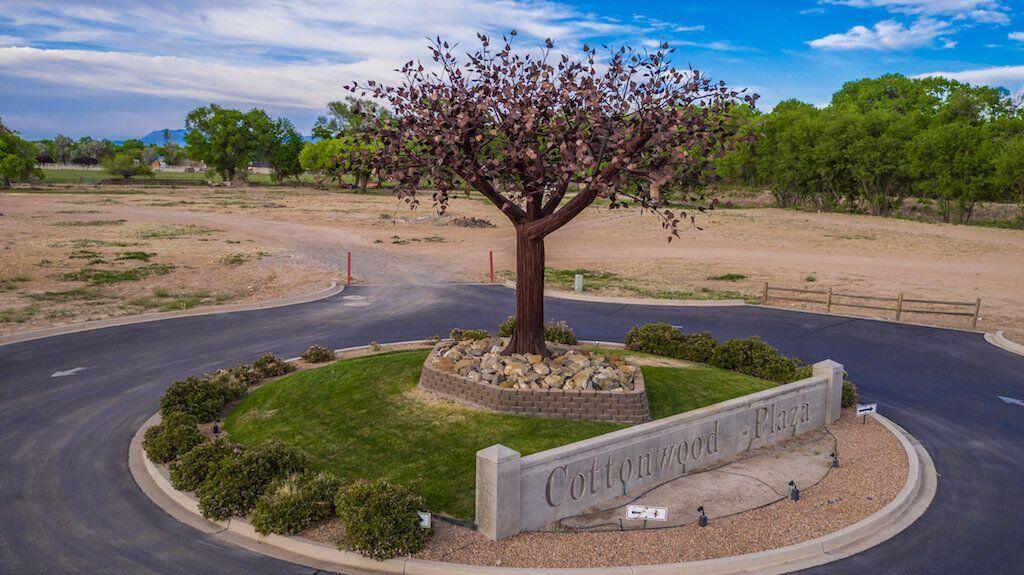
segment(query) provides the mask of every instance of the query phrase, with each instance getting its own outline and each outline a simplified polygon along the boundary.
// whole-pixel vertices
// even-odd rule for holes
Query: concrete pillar
[[[478,531],[492,540],[496,540],[518,534],[520,529],[521,456],[519,452],[505,446],[498,444],[478,451],[476,455],[476,522]]]
[[[840,417],[841,411],[842,387],[843,381],[844,367],[840,364],[832,360],[825,360],[820,362],[813,364],[812,369],[813,375],[825,377],[828,381],[826,399],[826,423],[830,423],[835,421]]]

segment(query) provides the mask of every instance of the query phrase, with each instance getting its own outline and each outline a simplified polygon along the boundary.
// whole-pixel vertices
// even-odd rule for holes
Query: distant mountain
[[[160,146],[165,145],[164,130],[155,130],[144,136],[139,138],[145,145]],[[178,129],[176,130],[170,130],[171,142],[184,148],[185,144],[184,138],[188,132],[186,129]],[[310,136],[302,136],[303,141],[308,142],[316,141]],[[112,143],[118,145],[122,145],[124,140],[117,140]]]
[[[139,139],[146,145],[163,146],[165,143],[164,130],[155,130]],[[184,146],[185,144],[184,140],[187,130],[183,129],[177,129],[175,130],[170,130],[171,142],[179,146]]]

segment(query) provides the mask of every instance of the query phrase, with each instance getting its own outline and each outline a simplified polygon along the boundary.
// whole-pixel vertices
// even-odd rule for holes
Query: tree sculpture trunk
[[[523,354],[528,353],[541,355],[546,357],[550,355],[543,338],[544,322],[544,301],[543,297],[545,260],[544,238],[531,238],[518,226],[515,234],[517,239],[516,322],[513,334],[503,354],[508,355],[515,353]]]

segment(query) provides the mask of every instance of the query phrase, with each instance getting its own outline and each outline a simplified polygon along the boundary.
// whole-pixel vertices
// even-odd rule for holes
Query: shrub
[[[214,441],[203,442],[181,456],[179,460],[170,465],[170,478],[173,486],[177,489],[187,491],[193,491],[199,488],[205,479],[215,473],[224,461],[240,452],[240,448],[224,439],[219,439]]]
[[[733,339],[719,345],[710,356],[709,363],[713,366],[738,372],[778,383],[788,383],[810,375],[810,367],[802,365],[799,360],[785,357],[774,348],[756,336],[743,339]]]
[[[303,469],[303,460],[297,451],[282,444],[272,442],[231,455],[225,458],[213,474],[207,477],[196,491],[199,501],[200,512],[206,517],[218,520],[223,520],[235,515],[244,516],[251,511],[268,486],[273,482]]]
[[[848,376],[844,371],[844,378],[842,388],[841,406],[844,408],[848,408],[855,407],[859,401],[859,394],[856,385],[846,377]]]
[[[574,332],[565,321],[554,322],[552,321],[545,325],[543,337],[545,341],[566,345],[578,345],[578,340]]]
[[[397,486],[383,479],[373,481],[361,480],[339,491],[335,499],[336,511],[346,526],[342,541],[347,547],[373,559],[382,560],[402,555],[410,555],[421,549],[429,537],[431,531],[420,527],[418,512],[425,509],[424,500],[402,486]]]
[[[626,334],[625,341],[626,348],[633,351],[637,351],[675,358],[681,357],[686,336],[679,330],[666,323],[654,323],[634,327]]]
[[[578,345],[578,340],[574,332],[565,321],[551,321],[545,324],[543,339],[546,341],[566,345]],[[498,326],[498,333],[499,337],[512,337],[515,328],[516,322],[515,316],[510,316]]]
[[[471,340],[483,340],[491,337],[490,333],[484,330],[475,330],[453,329],[450,334],[451,339],[458,341]]]
[[[679,359],[702,363],[707,363],[719,345],[717,341],[709,332],[697,332],[699,333],[685,334],[681,345]]]
[[[165,463],[173,460],[185,454],[204,441],[196,426],[197,422],[195,418],[187,414],[179,412],[173,412],[163,417],[161,423],[149,428],[144,435],[143,447],[150,460],[159,463]]]
[[[336,359],[336,355],[333,350],[317,345],[313,345],[301,356],[304,361],[311,363],[321,363],[334,360]]]
[[[509,316],[506,320],[499,325],[498,330],[498,337],[512,337],[514,330],[516,321],[515,316]]]
[[[201,378],[191,377],[172,383],[161,399],[161,413],[165,415],[175,412],[187,413],[201,423],[209,422],[216,418],[230,402],[244,395],[248,385],[229,371],[222,370],[207,375]]]
[[[247,387],[255,385],[261,381],[262,377],[251,365],[241,364],[237,366],[226,370],[239,381],[244,382]]]
[[[294,365],[288,363],[271,353],[268,353],[263,355],[253,363],[252,369],[263,378],[274,377],[288,374],[296,369]]]
[[[267,490],[256,504],[251,517],[251,521],[255,529],[262,534],[274,533],[289,535],[294,534],[334,514],[334,498],[343,483],[330,473],[306,471],[275,482]]]

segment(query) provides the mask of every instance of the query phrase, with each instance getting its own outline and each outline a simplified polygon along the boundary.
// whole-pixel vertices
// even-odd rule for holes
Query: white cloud
[[[873,28],[862,26],[855,26],[846,32],[833,34],[808,42],[810,46],[821,49],[840,50],[868,49],[873,50],[896,50],[922,47],[930,44],[938,37],[950,31],[950,24],[933,18],[924,17],[918,19],[909,27],[895,20],[886,20],[876,23]]]
[[[318,109],[342,93],[342,83],[355,80],[379,79],[382,70],[391,68],[393,62],[370,59],[348,64],[316,64],[246,65],[215,63],[180,57],[154,56],[134,53],[32,48],[28,47],[0,47],[0,75],[75,87],[86,90],[107,91],[203,101],[236,102],[251,105]]]
[[[980,23],[1001,24],[1006,24],[1010,22],[1010,18],[1006,13],[998,11],[981,9],[982,10],[975,10],[970,12],[970,18],[976,22]]]
[[[180,0],[172,11],[151,3],[117,4],[95,0],[64,7],[42,0],[4,0],[5,32],[18,35],[0,35],[0,77],[24,79],[83,89],[205,101],[227,101],[258,105],[318,109],[343,94],[342,86],[353,81],[398,79],[393,70],[409,59],[429,58],[426,35],[435,35],[462,46],[456,53],[477,47],[476,32],[497,36],[514,29],[520,32],[516,47],[532,51],[548,36],[556,40],[559,50],[573,51],[588,38],[616,35],[635,35],[646,30],[582,12],[570,6],[546,0],[389,0],[294,0],[286,2]],[[66,42],[89,42],[95,49],[62,49]]]
[[[955,72],[939,71],[922,74],[914,77],[942,77],[973,84],[994,86],[1006,88],[1014,92],[1024,91],[1024,66],[995,66],[991,67]]]
[[[822,3],[859,8],[881,8],[893,13],[920,16],[939,16],[988,24],[1004,24],[1009,23],[1010,19],[1007,13],[1009,9],[996,0],[821,0]]]
[[[1015,40],[1024,42],[1024,31],[1016,31],[1018,32],[1013,32],[1009,34],[1008,33],[1008,38],[1012,40]]]

